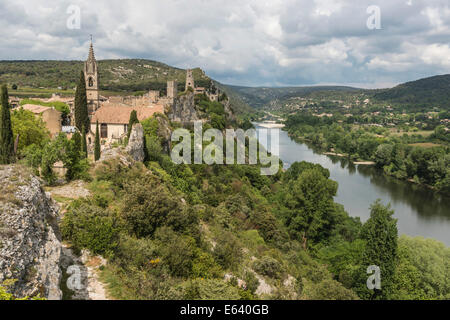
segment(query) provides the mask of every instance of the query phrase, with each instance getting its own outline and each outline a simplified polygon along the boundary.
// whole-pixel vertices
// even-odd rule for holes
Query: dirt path
[[[100,267],[106,265],[106,260],[99,256],[92,256],[87,250],[83,250],[81,256],[79,257],[75,255],[70,247],[64,244],[63,247],[63,252],[60,265],[64,273],[69,275],[63,280],[67,282],[61,285],[70,288],[70,300],[110,300],[107,295],[105,286],[99,279]],[[77,286],[76,281],[70,286],[70,277],[79,277],[79,285]]]

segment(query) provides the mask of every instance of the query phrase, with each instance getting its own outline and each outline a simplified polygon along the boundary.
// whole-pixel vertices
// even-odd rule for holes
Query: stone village
[[[187,93],[190,87],[192,94],[181,95],[178,91],[178,84],[176,80],[167,81],[167,96],[161,96],[160,91],[152,90],[141,96],[117,96],[105,97],[100,94],[100,84],[98,63],[95,57],[93,45],[91,41],[88,57],[84,64],[83,70],[85,77],[88,109],[91,126],[87,136],[88,149],[93,149],[97,120],[99,124],[101,143],[103,148],[123,140],[127,135],[129,129],[128,125],[131,112],[135,109],[139,122],[151,117],[156,113],[166,114],[171,121],[190,122],[201,120],[195,112],[194,96],[198,94],[204,94],[212,101],[218,101],[221,93],[218,89],[212,90],[210,88],[196,87],[192,70],[188,69],[186,73],[186,82],[185,89]],[[62,102],[68,105],[70,109],[70,113],[65,121],[63,121],[61,112],[52,107],[30,104],[21,105],[23,109],[30,111],[37,116],[41,116],[53,138],[62,132],[70,136],[77,130],[75,126],[75,108],[74,97],[63,97],[54,93],[50,99],[37,99],[47,103],[56,102]],[[20,107],[20,99],[10,96],[10,104],[13,109]]]

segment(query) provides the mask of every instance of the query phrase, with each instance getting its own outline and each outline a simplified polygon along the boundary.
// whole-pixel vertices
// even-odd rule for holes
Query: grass
[[[424,137],[428,137],[434,133],[434,131],[430,130],[409,131],[407,132],[400,130],[400,132],[398,132],[398,130],[394,128],[390,129],[390,135],[395,136],[402,136],[405,134],[407,134],[409,136],[416,135],[420,135]]]
[[[442,145],[428,142],[426,143],[418,143],[410,144],[410,146],[416,147],[427,148],[431,148],[443,146]]]

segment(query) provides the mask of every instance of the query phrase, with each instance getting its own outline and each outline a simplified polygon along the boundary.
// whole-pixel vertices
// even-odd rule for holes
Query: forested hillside
[[[450,109],[450,75],[441,75],[405,83],[391,89],[387,89],[378,91],[372,96],[377,100],[390,102],[396,104],[400,104],[412,107],[438,107]]]

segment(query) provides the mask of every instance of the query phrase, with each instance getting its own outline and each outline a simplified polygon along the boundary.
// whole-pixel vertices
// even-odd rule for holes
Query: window
[[[89,87],[93,87],[94,86],[94,82],[92,77],[90,77],[88,81],[88,85]]]
[[[126,124],[124,124],[124,132],[127,133],[128,131],[128,125]]]
[[[101,124],[101,138],[105,138],[105,140],[108,136],[108,128],[107,124]]]

